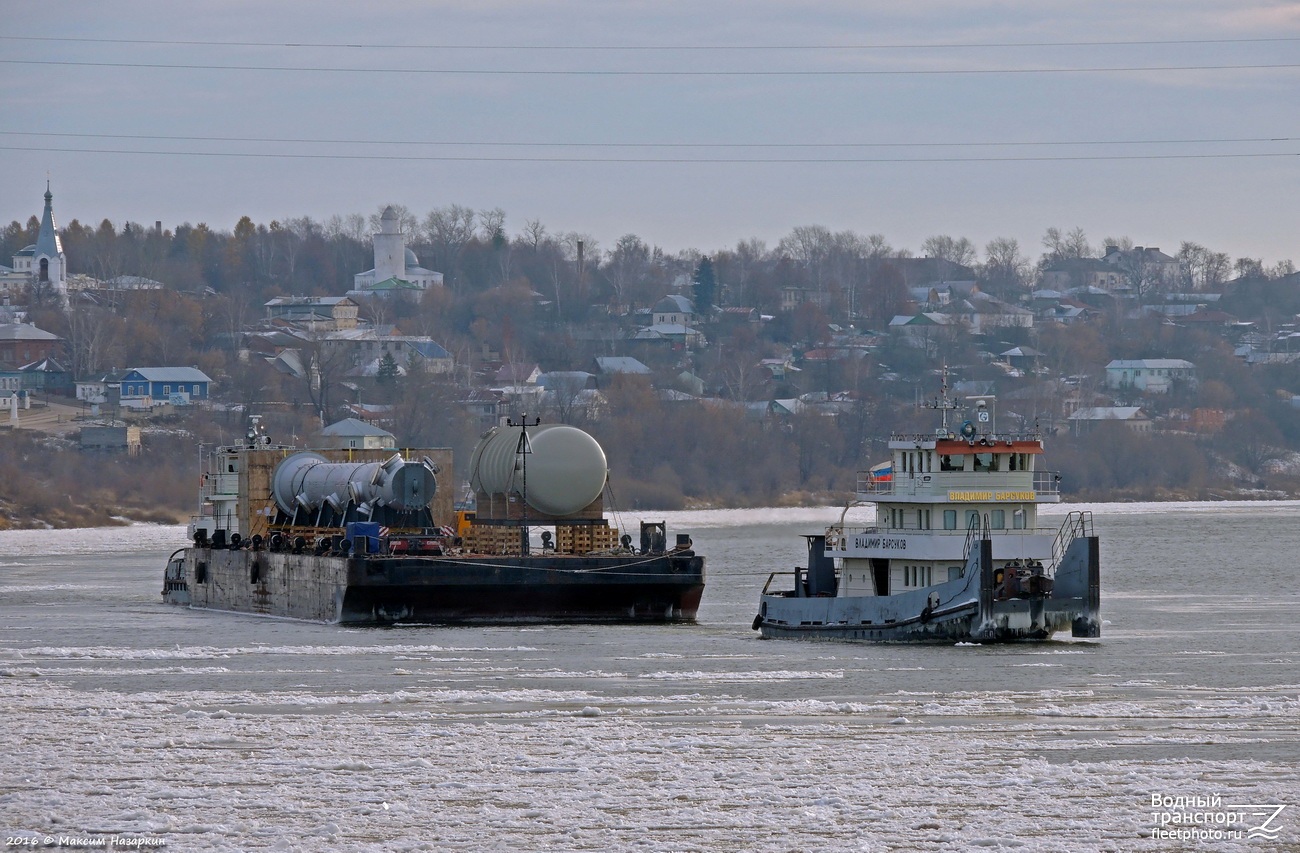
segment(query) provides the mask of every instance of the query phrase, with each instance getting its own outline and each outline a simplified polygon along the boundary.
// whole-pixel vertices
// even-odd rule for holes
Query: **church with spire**
[[[21,291],[26,290],[25,298],[32,301],[41,298],[57,297],[60,302],[67,302],[67,264],[54,218],[52,207],[53,196],[47,180],[47,189],[44,196],[44,208],[36,243],[26,246],[13,256],[13,268],[7,271],[0,267],[0,287],[6,300],[12,302],[23,299],[24,295]]]

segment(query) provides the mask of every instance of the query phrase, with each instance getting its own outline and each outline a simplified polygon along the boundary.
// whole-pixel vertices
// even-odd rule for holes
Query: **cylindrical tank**
[[[359,506],[388,506],[400,511],[409,511],[424,508],[431,502],[436,491],[435,474],[427,461],[405,461],[397,453],[384,462],[352,463],[331,463],[321,454],[311,451],[303,451],[288,457],[277,466],[272,478],[272,493],[278,507],[286,514],[292,514],[298,508],[313,512],[328,502],[336,511],[351,502]]]
[[[517,492],[524,495],[527,505],[538,512],[554,516],[571,515],[586,507],[599,497],[605,486],[608,470],[606,457],[598,442],[583,430],[567,425],[550,424],[528,427],[496,427],[485,435],[474,450],[470,464],[470,485],[475,491],[492,494]],[[518,451],[521,429],[527,429],[529,452],[522,457]]]

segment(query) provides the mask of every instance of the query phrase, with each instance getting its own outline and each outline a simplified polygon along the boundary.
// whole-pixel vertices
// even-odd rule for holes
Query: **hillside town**
[[[627,507],[744,506],[845,501],[892,431],[932,428],[919,404],[942,393],[955,400],[988,399],[1002,428],[1042,433],[1065,495],[1078,499],[1284,497],[1300,492],[1300,277],[1290,263],[1236,258],[1187,241],[1173,251],[1108,236],[1095,247],[1081,230],[1046,229],[1039,258],[1012,238],[998,238],[980,250],[966,238],[931,236],[916,253],[893,247],[885,237],[802,225],[771,247],[756,239],[711,252],[669,252],[628,233],[608,248],[579,233],[552,233],[535,219],[511,236],[504,211],[447,206],[422,217],[393,204],[375,214],[254,223],[244,216],[229,233],[198,224],[58,224],[50,186],[40,213],[0,232],[0,362],[0,472],[10,486],[0,498],[3,524],[104,522],[134,506],[138,517],[185,513],[197,446],[238,436],[253,412],[288,441],[330,428],[360,443],[382,434],[395,446],[451,447],[463,461],[481,431],[523,413],[583,427],[598,437],[610,457],[615,497]]]

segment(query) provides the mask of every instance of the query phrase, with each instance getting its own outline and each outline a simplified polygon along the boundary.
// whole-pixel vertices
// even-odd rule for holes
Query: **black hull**
[[[655,555],[486,557],[351,557],[189,547],[183,557],[184,601],[177,588],[177,578],[169,579],[163,598],[197,608],[233,611],[344,624],[578,622],[694,622],[704,586],[704,559],[688,551]]]

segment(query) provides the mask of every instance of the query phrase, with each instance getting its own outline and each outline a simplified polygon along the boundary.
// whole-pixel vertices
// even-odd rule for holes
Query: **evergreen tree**
[[[379,364],[376,376],[377,384],[387,392],[392,390],[396,383],[396,379],[399,374],[398,365],[391,352],[385,352]]]
[[[701,259],[693,276],[695,304],[696,313],[702,316],[710,314],[716,302],[717,286],[713,264],[710,258],[706,256]]]

